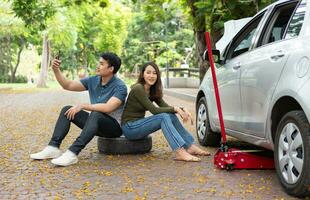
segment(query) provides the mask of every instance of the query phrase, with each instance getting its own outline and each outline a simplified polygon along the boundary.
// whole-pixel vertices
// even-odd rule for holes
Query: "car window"
[[[262,18],[264,13],[263,13],[257,17],[247,25],[246,26],[244,30],[239,34],[238,35],[234,40],[228,51],[226,58],[226,60],[229,60],[248,51],[249,50],[252,43],[252,41],[253,37]]]
[[[270,43],[281,40],[283,38],[286,28],[295,9],[298,3],[297,1],[293,1],[288,4],[276,6],[269,19],[267,24],[264,28],[262,33],[263,33],[258,43],[258,46],[264,45]]]
[[[303,24],[306,11],[306,0],[303,0],[298,7],[289,24],[286,35],[285,34],[285,39],[289,39],[291,38],[296,37],[299,35],[302,25]]]

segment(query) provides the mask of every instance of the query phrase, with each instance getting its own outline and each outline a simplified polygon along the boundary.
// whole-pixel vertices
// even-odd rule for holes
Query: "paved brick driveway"
[[[64,168],[60,167],[55,167],[48,161],[33,161],[29,160],[29,154],[38,151],[47,144],[59,112],[63,105],[72,104],[83,101],[88,101],[86,93],[75,93],[60,91],[45,92],[21,94],[0,94],[0,199],[140,199],[278,199],[294,199],[283,192],[277,180],[275,171],[271,170],[264,171],[260,170],[251,171],[247,170],[227,172],[215,169],[212,163],[212,157],[204,157],[200,163],[186,163],[173,160],[173,155],[160,131],[153,136],[153,148],[151,153],[143,155],[128,155],[114,156],[98,154],[96,140],[93,140],[79,156],[80,162],[76,165]],[[194,113],[194,103],[177,99],[171,96],[165,99],[172,105],[182,105],[188,108]],[[61,148],[65,150],[79,133],[78,127],[73,127]],[[194,134],[194,126],[186,125],[189,130]],[[214,154],[215,148],[206,148]]]

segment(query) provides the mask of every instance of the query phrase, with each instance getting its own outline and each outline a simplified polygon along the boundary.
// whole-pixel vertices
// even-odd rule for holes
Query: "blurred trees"
[[[102,0],[0,0],[0,58],[0,76],[6,76],[7,81],[14,81],[22,50],[30,46],[35,46],[42,56],[40,86],[45,86],[47,71],[51,58],[60,52],[63,70],[74,78],[80,69],[87,73],[95,67],[99,54],[104,51],[112,51],[122,56],[123,64],[122,71],[131,72],[143,63],[149,60],[155,60],[159,66],[163,68],[167,65],[171,67],[180,66],[185,63],[192,67],[199,67],[201,80],[208,67],[201,59],[201,55],[206,48],[204,35],[204,31],[210,31],[214,43],[220,38],[223,32],[224,22],[231,19],[237,19],[252,16],[262,8],[271,3],[271,0],[252,0],[248,1],[230,0],[121,0],[114,1]]]
[[[56,9],[52,0],[43,1],[39,0],[13,0],[12,3],[12,8],[14,11],[16,16],[23,20],[26,28],[29,30],[33,43],[38,42],[38,39],[41,34],[43,35],[42,53],[41,70],[38,85],[40,87],[46,87],[46,82],[49,59],[50,54],[49,51],[49,43],[48,39],[47,32],[43,32],[47,26],[47,20],[53,16],[56,12]]]
[[[56,14],[54,19],[52,19],[48,31],[54,56],[60,51],[60,56],[62,60],[62,65],[63,69],[71,73],[73,77],[78,71],[82,69],[87,72],[87,70],[94,70],[100,54],[104,51],[112,51],[118,54],[121,53],[122,46],[127,35],[127,24],[130,17],[130,13],[128,9],[123,7],[121,4],[104,4],[109,7],[104,8],[91,4],[84,3],[72,6],[64,12]]]
[[[10,3],[6,2],[0,1],[0,59],[0,82],[10,82],[23,81],[21,80],[16,80],[16,74],[17,68],[20,62],[21,53],[24,47],[26,47],[27,43],[26,41],[29,35],[27,31],[24,27],[23,21],[17,18],[12,14],[12,10],[10,8]]]
[[[62,68],[74,76],[80,67],[86,69],[90,66],[94,67],[100,53],[109,50],[120,54],[122,45],[126,37],[126,29],[129,16],[128,9],[124,8],[121,3],[113,2],[112,4],[107,0],[78,0],[74,1],[66,0],[12,0],[12,8],[17,16],[23,20],[26,28],[30,33],[31,38],[28,38],[27,42],[36,45],[38,50],[41,50],[42,54],[41,71],[38,86],[42,87],[46,87],[47,70],[52,56],[61,52],[61,56],[63,63]]]
[[[213,46],[219,40],[223,33],[224,22],[234,19],[239,19],[251,16],[255,14],[261,9],[272,2],[272,0],[251,0],[247,1],[231,0],[179,0],[183,6],[184,12],[188,14],[190,20],[194,31],[197,54],[200,71],[200,81],[204,76],[208,67],[206,62],[203,61],[202,56],[203,53],[206,48],[206,43],[204,34],[207,30],[210,32],[213,44]]]
[[[133,16],[128,28],[128,36],[125,42],[123,50],[123,59],[127,71],[131,71],[138,66],[153,59],[159,66],[164,67],[168,64],[168,66],[173,67],[181,64],[186,55],[185,48],[191,48],[193,45],[193,36],[190,24],[186,22],[186,17],[182,11],[180,5],[177,0],[168,1],[152,0],[138,0],[130,5],[133,11]]]
[[[133,0],[135,14],[134,19],[129,28],[129,33],[134,33],[127,38],[124,51],[125,63],[128,63],[130,70],[133,66],[141,64],[145,60],[155,59],[160,66],[164,66],[166,62],[170,66],[175,66],[175,60],[181,62],[185,58],[186,52],[185,48],[189,48],[194,47],[194,55],[191,60],[190,66],[200,68],[200,79],[201,81],[208,67],[206,62],[204,62],[201,56],[206,48],[205,37],[204,33],[209,30],[214,43],[219,40],[223,33],[224,22],[233,19],[237,19],[252,16],[265,6],[271,3],[271,0],[252,0],[248,1],[230,0],[139,0]],[[165,42],[167,45],[165,48]]]

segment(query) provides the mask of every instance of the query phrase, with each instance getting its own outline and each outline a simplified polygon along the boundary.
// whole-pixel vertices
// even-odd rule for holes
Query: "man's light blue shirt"
[[[101,76],[96,75],[98,76],[93,76],[82,79],[80,81],[83,85],[88,91],[91,104],[102,103],[107,103],[108,101],[111,97],[115,97],[122,101],[122,105],[116,110],[111,113],[106,113],[108,114],[114,118],[119,122],[120,122],[121,115],[123,110],[125,101],[127,96],[127,88],[124,82],[120,79],[114,75],[109,81],[109,82],[104,85],[102,85],[101,80]]]

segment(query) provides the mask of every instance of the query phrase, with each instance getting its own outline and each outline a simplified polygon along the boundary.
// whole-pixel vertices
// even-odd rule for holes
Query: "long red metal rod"
[[[213,59],[211,43],[210,36],[209,32],[205,32],[205,35],[208,52],[208,55],[211,68],[212,78],[215,91],[215,94],[217,106],[219,117],[220,124],[221,130],[222,140],[222,144],[225,144],[226,142],[226,135],[223,117],[222,112],[221,103],[218,88],[216,76],[215,69],[214,61]]]

